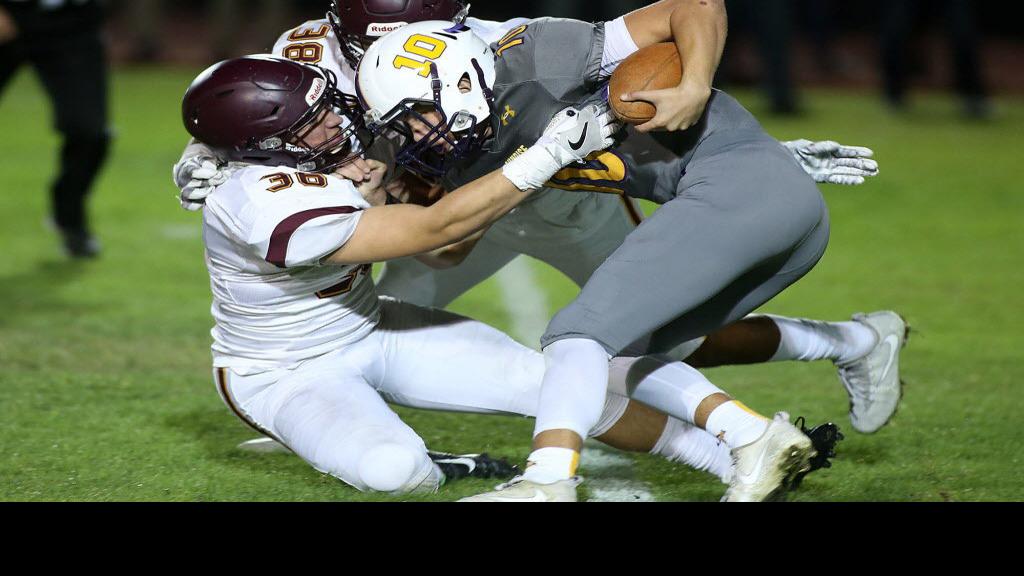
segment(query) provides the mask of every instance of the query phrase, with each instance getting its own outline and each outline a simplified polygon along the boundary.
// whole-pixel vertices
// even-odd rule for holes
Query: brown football
[[[656,113],[654,104],[642,101],[624,102],[619,99],[622,94],[645,90],[657,90],[678,86],[682,77],[682,69],[677,46],[670,41],[649,46],[639,50],[622,61],[610,78],[608,99],[611,108],[622,121],[631,124],[639,124],[649,121]]]

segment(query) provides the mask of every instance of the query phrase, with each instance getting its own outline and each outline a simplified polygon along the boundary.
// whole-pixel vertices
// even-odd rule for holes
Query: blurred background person
[[[836,20],[836,0],[805,0],[798,3],[798,10],[803,19],[805,27],[812,50],[813,60],[818,72],[827,77],[832,76],[840,72],[842,67],[835,49],[836,40],[839,33]]]
[[[161,0],[133,0],[129,5],[133,24],[132,28],[134,36],[134,47],[129,59],[136,62],[152,62],[159,59],[163,45],[163,36],[161,32],[161,26],[165,14],[164,8],[165,2]]]
[[[319,18],[326,12],[326,6],[317,12],[315,3],[280,0],[241,1],[237,0],[206,0],[198,4],[204,29],[209,40],[209,60],[217,61],[241,55],[248,51],[269,50],[278,33],[292,24],[294,8],[300,7],[312,17]],[[166,45],[166,25],[184,12],[188,12],[190,7],[177,4],[169,6],[165,0],[133,0],[118,2],[116,9],[125,12],[130,19],[133,45],[127,59],[136,62],[154,62],[166,58],[165,47],[171,48],[180,43],[180,38]]]
[[[761,83],[772,114],[796,114],[799,110],[797,91],[794,83],[792,62],[793,22],[792,0],[727,0],[730,42],[726,44],[719,75],[716,79],[716,84],[730,84],[738,81],[738,75],[734,44],[736,38],[749,37],[756,48],[758,68],[761,72]]]
[[[284,30],[299,22],[291,22],[289,6],[292,2],[284,0],[245,0],[212,0],[209,10],[214,30],[213,61],[243,55],[237,51],[241,31],[249,34],[264,46],[264,50],[269,51],[278,35]],[[329,2],[324,1],[322,10],[315,17],[320,18],[326,13]],[[240,25],[250,20],[254,28],[243,30]]]
[[[969,0],[945,0],[926,4],[926,12],[939,14],[945,20],[944,25],[954,72],[954,88],[963,99],[964,113],[969,118],[984,118],[990,115],[987,93],[981,73],[979,50],[979,40],[975,25],[974,8]],[[884,96],[891,107],[899,111],[907,107],[906,95],[908,80],[916,54],[911,48],[911,39],[920,3],[916,0],[889,0],[882,3],[883,15],[881,35],[883,82]]]
[[[58,171],[51,185],[51,219],[59,233],[66,253],[73,258],[88,258],[97,256],[101,247],[90,231],[85,201],[95,180],[106,159],[110,141],[108,121],[108,76],[105,46],[101,34],[104,10],[97,0],[0,0],[0,77],[0,94],[23,63],[33,66],[53,106],[56,129],[62,138]]]

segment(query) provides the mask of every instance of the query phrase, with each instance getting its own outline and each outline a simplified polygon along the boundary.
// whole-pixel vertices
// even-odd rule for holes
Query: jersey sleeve
[[[601,71],[605,31],[602,23],[595,24],[571,19],[539,18],[513,29],[492,46],[499,60],[504,60],[504,68],[511,72],[508,76],[512,83],[519,81],[537,81],[558,100],[584,86],[589,90],[600,84],[605,78]]]
[[[361,215],[361,209],[351,206],[320,206],[296,211],[284,211],[266,214],[257,222],[248,243],[268,262],[280,268],[288,268],[320,265],[321,260],[343,246],[353,234]]]
[[[466,18],[466,25],[478,36],[489,44],[494,44],[511,31],[520,26],[529,22],[529,18],[515,18],[505,21],[497,21],[483,20],[472,17]]]
[[[610,76],[622,61],[639,49],[629,32],[624,21],[624,17],[620,17],[604,23],[604,40],[600,74],[604,77]]]
[[[279,268],[318,266],[323,258],[337,250],[349,240],[354,232],[364,209],[369,207],[349,181],[337,178],[277,169],[276,173],[268,170],[248,174],[243,183],[248,189],[248,200],[239,219],[240,235],[248,249],[267,262]]]

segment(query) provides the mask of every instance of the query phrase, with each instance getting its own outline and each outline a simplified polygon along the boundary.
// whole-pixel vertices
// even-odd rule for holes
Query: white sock
[[[797,319],[774,316],[768,316],[779,328],[781,337],[779,347],[771,361],[795,360],[808,361],[828,359],[840,364],[857,359],[865,355],[875,346],[877,339],[875,332],[861,323],[849,321],[843,322],[827,322],[805,319]]]
[[[541,484],[550,484],[561,480],[568,479],[575,475],[579,460],[579,453],[569,448],[547,447],[535,450],[529,454],[527,468],[523,475],[524,479]]]
[[[702,401],[709,396],[723,391],[710,382],[702,373],[688,365],[660,355],[635,358],[615,357],[610,364],[609,390],[629,397],[686,422],[693,424],[696,410]]]
[[[662,435],[649,453],[662,456],[672,462],[682,463],[698,470],[710,472],[726,483],[730,481],[732,474],[732,462],[729,447],[704,430],[674,418],[669,418]]]
[[[744,446],[753,442],[762,436],[770,423],[768,419],[756,413],[738,401],[732,400],[719,406],[712,411],[707,420],[706,431],[716,437],[721,439],[731,448],[736,448]]]
[[[567,429],[572,431],[585,439],[589,431],[599,423],[604,407],[608,387],[609,357],[603,346],[592,340],[579,338],[559,340],[547,346],[544,350],[546,369],[542,382],[537,411],[534,436],[549,430]]]

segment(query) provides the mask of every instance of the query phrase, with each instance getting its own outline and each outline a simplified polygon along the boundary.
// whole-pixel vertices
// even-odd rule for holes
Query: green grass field
[[[47,186],[54,168],[56,139],[50,132],[50,107],[32,74],[23,73],[0,99],[2,192],[0,196],[0,299],[6,306],[0,317],[0,500],[179,501],[262,500],[393,500],[361,493],[314,471],[294,456],[242,454],[233,447],[253,434],[230,414],[213,389],[209,369],[209,292],[197,215],[179,210],[169,175],[186,137],[179,120],[179,100],[193,71],[137,70],[115,74],[113,104],[118,135],[111,161],[96,190],[91,211],[106,252],[97,262],[68,262],[59,253],[55,236],[45,227]],[[1024,142],[1024,99],[1000,99],[998,120],[984,124],[961,123],[954,100],[923,96],[908,117],[891,116],[872,94],[809,93],[809,114],[796,119],[766,119],[768,130],[781,139],[804,137],[873,146],[882,174],[863,188],[825,187],[834,222],[830,249],[815,271],[766,307],[767,312],[842,320],[854,312],[890,308],[903,312],[915,330],[903,357],[904,401],[892,424],[873,436],[857,435],[848,424],[846,397],[830,364],[786,364],[713,370],[711,379],[765,414],[782,408],[813,421],[834,420],[847,432],[834,467],[809,477],[794,500],[851,501],[1021,500],[1023,496],[1024,435],[1021,431],[1024,304],[1024,193],[1021,149]],[[524,419],[440,414],[398,410],[433,448],[526,457],[532,423]],[[624,471],[661,500],[716,500],[725,488],[712,478],[642,454]],[[509,317],[493,279],[456,302],[454,310],[508,329]],[[534,263],[553,312],[573,297],[575,288],[556,272]],[[490,487],[490,481],[463,481],[446,485],[432,500],[452,500]]]

